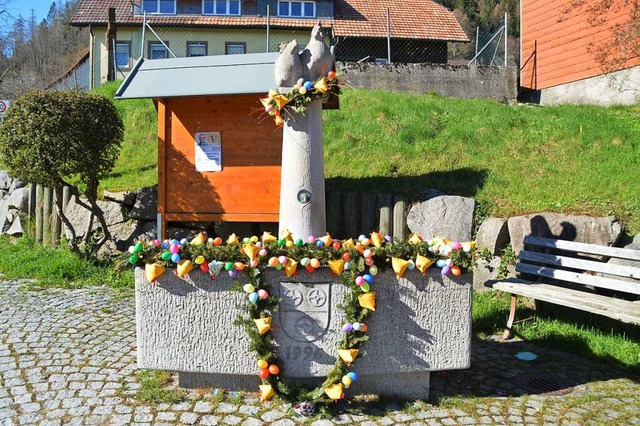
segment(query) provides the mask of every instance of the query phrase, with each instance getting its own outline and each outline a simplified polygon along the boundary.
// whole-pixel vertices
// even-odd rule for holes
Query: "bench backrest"
[[[527,236],[523,239],[525,246],[536,247],[549,251],[553,250],[555,254],[524,250],[519,253],[519,261],[516,265],[516,271],[518,272],[561,281],[597,287],[611,290],[640,295],[640,268],[601,262],[589,258],[579,257],[582,255],[601,256],[620,259],[640,261],[640,251],[636,250],[608,247],[555,239]],[[594,275],[596,272],[614,276],[613,278]],[[614,278],[616,277],[626,277],[627,281]]]

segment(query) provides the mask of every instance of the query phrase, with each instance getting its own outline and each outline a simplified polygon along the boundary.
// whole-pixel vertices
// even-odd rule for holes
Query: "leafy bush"
[[[114,167],[124,135],[124,126],[114,106],[107,98],[94,94],[77,91],[33,91],[21,97],[13,103],[0,128],[0,153],[4,166],[10,174],[28,182],[56,188],[69,186],[78,203],[92,212],[100,222],[103,234],[96,245],[91,245],[89,255],[94,254],[110,236],[101,210],[96,203],[98,186],[101,178],[107,175]],[[81,249],[72,225],[58,207],[58,212],[73,236],[69,243],[72,251],[79,253]],[[83,189],[69,183],[73,178],[80,179]],[[80,200],[82,192],[86,196],[88,203]],[[87,229],[86,236],[91,236],[91,232]]]

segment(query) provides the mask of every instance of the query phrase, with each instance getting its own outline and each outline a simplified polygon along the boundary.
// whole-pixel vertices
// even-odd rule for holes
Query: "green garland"
[[[267,386],[282,399],[292,402],[304,400],[323,407],[332,401],[343,397],[330,398],[326,390],[335,384],[341,391],[343,382],[346,388],[352,380],[344,378],[349,372],[349,366],[339,355],[322,385],[311,390],[293,389],[282,380],[282,374],[286,369],[279,360],[273,335],[268,331],[261,334],[254,321],[271,317],[278,308],[281,299],[273,295],[272,288],[263,278],[266,266],[274,266],[278,269],[284,269],[278,258],[286,258],[294,268],[287,273],[295,274],[297,262],[312,272],[315,268],[310,265],[310,259],[317,260],[316,265],[330,265],[334,273],[339,273],[341,280],[348,288],[343,309],[346,323],[363,323],[372,311],[361,305],[358,297],[371,289],[362,287],[362,277],[372,272],[374,267],[381,271],[391,266],[399,276],[405,273],[397,268],[413,268],[416,264],[405,259],[416,259],[421,256],[428,259],[427,269],[431,262],[438,262],[444,273],[458,266],[458,271],[472,268],[474,242],[460,243],[437,239],[426,242],[414,235],[409,241],[394,243],[384,240],[379,233],[372,233],[372,239],[333,241],[328,235],[320,240],[305,244],[300,240],[295,241],[289,236],[278,241],[266,232],[259,248],[257,237],[245,238],[241,244],[234,233],[224,245],[220,238],[207,239],[202,233],[191,242],[172,240],[144,242],[140,241],[130,248],[126,261],[135,266],[159,267],[158,275],[166,268],[175,266],[185,274],[196,265],[213,277],[225,270],[234,278],[238,270],[247,269],[250,287],[242,286],[236,281],[235,290],[257,294],[263,289],[268,295],[265,299],[254,296],[254,300],[248,300],[243,307],[245,314],[238,317],[235,324],[243,327],[249,338],[249,349],[254,352],[263,369],[275,366],[274,370],[261,379],[263,386]],[[365,330],[344,332],[337,349],[359,350],[368,338]],[[342,268],[343,262],[349,262],[348,268]],[[156,278],[148,276],[150,281]]]

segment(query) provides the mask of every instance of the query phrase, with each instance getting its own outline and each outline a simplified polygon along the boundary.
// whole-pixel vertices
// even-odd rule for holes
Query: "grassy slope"
[[[559,106],[555,107],[509,106],[489,100],[463,100],[375,91],[347,90],[341,97],[341,110],[324,112],[325,146],[325,171],[328,187],[343,190],[404,192],[409,195],[419,195],[425,188],[439,188],[450,194],[473,196],[495,215],[504,216],[545,210],[596,215],[614,215],[626,221],[632,233],[640,231],[640,197],[638,187],[640,176],[640,109],[633,107]],[[117,101],[116,105],[125,117],[127,134],[120,159],[112,176],[104,181],[104,188],[111,190],[133,189],[156,182],[156,119],[151,100],[137,101]],[[101,89],[108,95],[115,91],[117,84]]]

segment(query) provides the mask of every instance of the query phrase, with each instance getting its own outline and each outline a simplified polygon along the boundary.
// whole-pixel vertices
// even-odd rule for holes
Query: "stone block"
[[[507,220],[500,218],[490,217],[483,221],[478,230],[476,237],[476,250],[481,253],[484,249],[488,249],[492,255],[499,255],[501,250],[503,250],[509,242],[509,234],[507,224]]]
[[[75,230],[78,237],[84,236],[88,229],[91,218],[91,212],[77,203],[73,197],[65,207],[65,213]],[[104,201],[97,201],[98,206],[102,209],[107,226],[119,224],[126,221],[125,212],[122,205],[116,202]],[[94,216],[91,230],[101,227],[99,221]],[[70,235],[65,225],[65,231],[68,238]]]
[[[8,173],[8,172],[4,170],[0,170],[0,189],[4,190],[8,190],[11,186],[13,179]]]
[[[129,191],[121,192],[113,192],[104,190],[103,197],[107,200],[123,204],[129,207],[133,207],[136,199],[137,193]]]
[[[424,277],[416,271],[409,272],[405,278],[397,278],[392,271],[381,272],[372,287],[376,291],[377,309],[367,319],[369,340],[363,345],[367,355],[356,358],[357,373],[371,381],[371,387],[363,385],[357,392],[397,395],[403,398],[428,398],[428,371],[468,368],[470,364],[471,318],[471,273],[451,278],[442,276],[436,267]],[[213,280],[199,271],[190,272],[187,282],[170,273],[163,274],[155,285],[146,281],[143,268],[136,272],[136,324],[138,343],[138,363],[141,368],[147,368],[179,371],[183,386],[217,386],[255,389],[258,383],[255,364],[255,355],[248,350],[248,341],[243,330],[233,323],[242,312],[237,307],[247,299],[244,293],[228,291],[233,281],[224,274]],[[304,271],[288,279],[280,272],[269,269],[265,272],[265,281],[271,284],[271,291],[284,299],[273,318],[274,336],[285,377],[306,382],[321,381],[335,361],[345,315],[337,306],[343,303],[348,289],[325,267],[311,274]],[[249,280],[244,273],[238,278],[242,285]]]
[[[8,191],[10,193],[14,192],[15,190],[23,188],[27,186],[26,183],[19,179],[13,179],[13,181],[12,181]]]
[[[16,209],[21,212],[25,212],[26,213],[28,209],[29,197],[30,192],[29,188],[20,188],[13,191],[9,196],[7,200],[8,207]]]
[[[614,217],[597,217],[568,215],[557,213],[544,212],[540,213],[512,217],[508,219],[508,227],[513,249],[517,255],[523,248],[523,240],[525,236],[530,235],[607,246],[615,244],[621,234],[621,226]]]
[[[438,196],[422,202],[415,204],[411,207],[407,217],[407,224],[412,233],[417,233],[426,239],[430,239],[436,237],[443,237],[454,240],[461,241],[468,241],[472,238],[473,224],[473,216],[475,205],[475,199],[456,196]]]
[[[157,204],[157,187],[146,187],[138,190],[134,205],[130,213],[130,216],[135,219],[152,220],[156,220],[158,211]]]
[[[21,236],[24,232],[23,226],[22,225],[20,216],[16,216],[8,230],[5,232],[7,235],[16,236]]]

